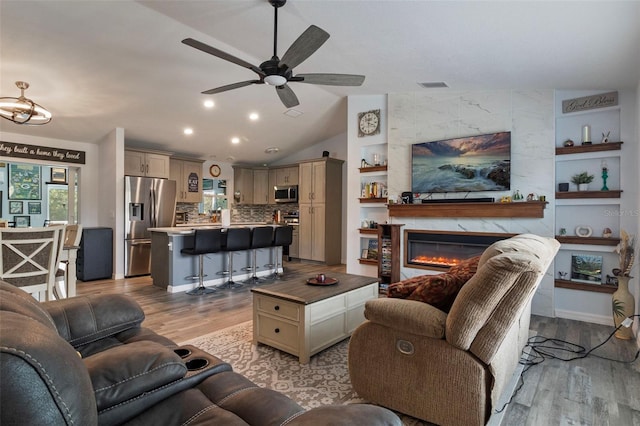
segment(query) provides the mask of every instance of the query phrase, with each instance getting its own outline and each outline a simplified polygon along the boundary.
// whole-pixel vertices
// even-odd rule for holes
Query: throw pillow
[[[388,291],[388,297],[403,298],[425,302],[445,312],[449,311],[458,293],[464,284],[474,275],[477,270],[478,263],[480,256],[463,261],[458,265],[451,267],[447,273],[435,275],[427,275],[416,277],[397,283],[390,285]]]

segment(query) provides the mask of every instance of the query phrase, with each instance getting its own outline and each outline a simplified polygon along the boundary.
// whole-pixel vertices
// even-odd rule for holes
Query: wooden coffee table
[[[263,343],[299,357],[299,363],[308,363],[311,356],[350,336],[354,329],[364,321],[364,306],[366,301],[378,297],[378,279],[350,274],[332,273],[327,277],[339,279],[339,283],[331,286],[313,286],[306,283],[306,278],[293,278],[251,289],[253,293],[253,344]]]

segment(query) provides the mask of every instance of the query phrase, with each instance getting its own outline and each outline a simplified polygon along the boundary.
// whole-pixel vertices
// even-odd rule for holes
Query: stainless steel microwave
[[[286,186],[274,186],[275,196],[275,203],[294,203],[298,202],[298,185],[290,185]]]

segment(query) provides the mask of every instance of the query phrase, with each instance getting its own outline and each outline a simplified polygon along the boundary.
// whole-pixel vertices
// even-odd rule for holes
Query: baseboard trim
[[[603,325],[610,326],[614,326],[613,320],[611,316],[607,316],[590,314],[582,312],[571,311],[567,310],[561,310],[555,309],[555,316],[561,318],[574,320],[593,323]]]

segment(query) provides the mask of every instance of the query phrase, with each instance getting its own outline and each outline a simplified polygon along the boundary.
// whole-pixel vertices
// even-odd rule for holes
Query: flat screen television
[[[503,191],[510,190],[510,158],[511,132],[496,133],[412,144],[412,193],[442,193],[496,191]]]

